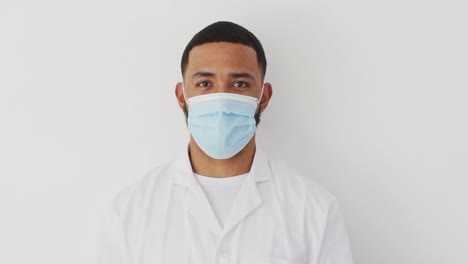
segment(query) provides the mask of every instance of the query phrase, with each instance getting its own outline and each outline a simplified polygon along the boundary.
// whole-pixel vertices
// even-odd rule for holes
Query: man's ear
[[[183,91],[183,84],[180,82],[179,82],[176,84],[175,91],[176,98],[178,102],[180,108],[184,111],[184,107],[186,103]]]
[[[260,107],[262,113],[265,109],[266,109],[271,98],[273,94],[272,86],[270,82],[269,84],[268,82],[264,84],[264,88],[262,97],[260,103]]]

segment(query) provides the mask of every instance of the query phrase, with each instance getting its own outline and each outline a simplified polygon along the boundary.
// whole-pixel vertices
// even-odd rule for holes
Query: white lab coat
[[[223,229],[219,224],[202,189],[194,177],[186,148],[175,160],[156,167],[138,182],[120,192],[113,201],[104,215],[99,235],[98,264],[253,264],[353,264],[351,249],[341,210],[335,197],[322,187],[290,169],[281,162],[269,160],[263,151],[257,148],[249,177],[244,182]]]

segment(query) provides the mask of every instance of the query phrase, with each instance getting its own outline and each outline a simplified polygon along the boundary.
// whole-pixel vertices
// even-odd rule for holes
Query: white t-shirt
[[[228,177],[221,178],[205,176],[194,173],[194,175],[200,185],[206,196],[221,226],[224,227],[224,225],[231,209],[244,181],[249,174],[248,173],[240,175]]]

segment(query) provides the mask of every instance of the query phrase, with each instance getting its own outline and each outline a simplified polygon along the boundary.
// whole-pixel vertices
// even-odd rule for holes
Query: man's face
[[[263,95],[261,101],[255,114],[255,119],[258,126],[261,112],[266,108],[272,95],[272,88],[270,83],[263,83],[260,67],[259,67],[255,50],[245,45],[225,42],[217,42],[215,43],[208,43],[194,47],[189,54],[189,60],[184,74],[185,96],[184,98],[183,86],[180,82],[176,85],[176,95],[179,105],[184,112],[187,122],[188,112],[187,105],[185,101],[185,97],[190,98],[194,96],[212,93],[234,93],[259,98],[262,93],[262,88],[264,87]]]
[[[256,55],[255,50],[245,45],[225,42],[218,42],[214,43],[208,43],[194,47],[190,52],[188,63],[184,77],[184,81],[186,96],[188,98],[199,95],[221,92],[226,93],[235,93],[259,98],[262,90],[262,78]]]
[[[259,65],[258,64],[255,50],[245,45],[225,42],[218,42],[214,43],[208,43],[194,47],[189,54],[189,60],[184,77],[185,93],[186,98],[211,93],[234,93],[259,98],[262,92],[263,82]],[[261,111],[258,108],[255,117],[256,123],[259,124]],[[188,113],[187,104],[184,104],[184,113],[187,119]]]

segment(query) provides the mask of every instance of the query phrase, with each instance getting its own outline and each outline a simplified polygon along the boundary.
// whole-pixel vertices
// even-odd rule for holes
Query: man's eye
[[[247,87],[247,83],[242,81],[237,81],[236,83],[235,81],[235,86],[238,87],[243,88]]]
[[[206,87],[210,84],[209,83],[208,81],[205,81],[201,82],[197,85],[202,87]]]

